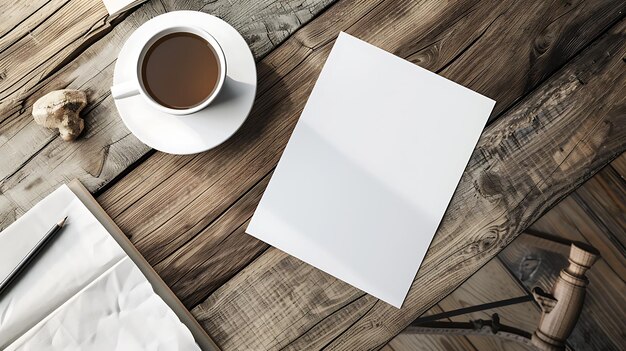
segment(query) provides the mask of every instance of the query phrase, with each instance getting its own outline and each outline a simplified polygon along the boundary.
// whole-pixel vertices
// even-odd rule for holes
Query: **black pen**
[[[43,236],[40,240],[28,253],[19,263],[0,284],[0,296],[6,290],[15,279],[29,264],[41,251],[51,240],[63,227],[68,217],[65,217],[60,221]]]

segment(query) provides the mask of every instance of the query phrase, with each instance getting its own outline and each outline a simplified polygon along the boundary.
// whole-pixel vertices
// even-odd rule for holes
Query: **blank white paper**
[[[396,307],[400,308],[495,103],[490,99],[345,33],[340,33],[326,62],[283,154],[246,232]]]

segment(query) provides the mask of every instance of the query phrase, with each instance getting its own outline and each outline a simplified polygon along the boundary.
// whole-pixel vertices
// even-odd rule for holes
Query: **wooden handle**
[[[583,243],[575,242],[570,245],[569,266],[562,269],[550,295],[539,288],[533,289],[533,294],[542,309],[542,316],[538,327],[532,337],[532,342],[538,349],[548,351],[565,350],[565,341],[572,331],[580,315],[588,283],[585,273],[599,257],[598,251],[594,248]]]

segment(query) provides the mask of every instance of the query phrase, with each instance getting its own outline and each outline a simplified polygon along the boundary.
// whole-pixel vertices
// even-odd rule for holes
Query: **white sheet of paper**
[[[63,185],[40,202],[0,234],[0,281],[4,278],[47,231],[64,216],[69,215],[66,225],[62,230],[0,299],[0,349],[13,350],[141,350],[156,349],[179,350],[199,350],[189,330],[162,299],[152,290],[152,286],[134,263],[100,223],[67,186]]]
[[[277,167],[246,232],[396,307],[401,306],[495,103],[490,99],[347,34],[341,33],[333,47]]]

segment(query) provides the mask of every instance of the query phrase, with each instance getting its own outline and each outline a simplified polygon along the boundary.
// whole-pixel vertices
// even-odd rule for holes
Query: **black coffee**
[[[207,99],[213,92],[219,80],[220,74],[220,65],[216,54],[208,42],[198,35],[186,32],[179,32],[166,35],[155,42],[147,51],[142,62],[141,75],[143,85],[148,94],[157,102],[166,107],[174,109],[187,109],[197,106]]]

